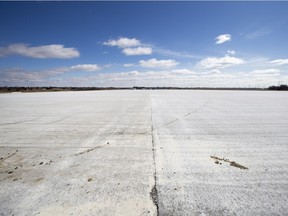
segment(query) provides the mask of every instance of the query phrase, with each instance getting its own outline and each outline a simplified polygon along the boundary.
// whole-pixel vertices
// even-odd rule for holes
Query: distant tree
[[[283,91],[287,91],[288,89],[288,85],[281,85],[279,86],[272,86],[268,87],[268,90],[274,90]]]
[[[279,90],[288,90],[288,86],[286,85],[280,85]]]

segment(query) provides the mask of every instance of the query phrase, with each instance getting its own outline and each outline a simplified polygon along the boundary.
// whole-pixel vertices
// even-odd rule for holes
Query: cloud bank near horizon
[[[288,76],[280,69],[288,64],[288,59],[263,60],[261,67],[257,66],[251,61],[236,56],[237,52],[232,49],[227,50],[225,56],[198,57],[188,69],[182,62],[175,59],[161,59],[153,58],[145,59],[140,56],[149,55],[153,55],[153,48],[159,49],[155,45],[143,44],[140,39],[135,38],[120,37],[120,38],[106,41],[101,44],[104,46],[116,47],[122,50],[127,59],[138,56],[143,59],[130,61],[122,64],[122,68],[115,71],[113,64],[103,65],[87,63],[41,70],[35,71],[18,68],[0,68],[0,74],[1,78],[0,85],[5,86],[18,85],[45,86],[49,85],[78,86],[109,86],[130,87],[135,85],[146,86],[213,87],[221,87],[225,86],[234,87],[249,87],[253,86],[262,87],[266,85],[270,85],[280,79],[288,83]],[[0,57],[6,57],[10,55],[18,55],[26,57],[42,59],[56,58],[64,60],[79,57],[81,53],[75,48],[66,48],[60,44],[37,46],[32,47],[23,43],[18,44],[13,44],[0,48]],[[224,34],[217,37],[216,44],[224,43],[232,39],[230,34]],[[79,73],[76,77],[63,74]],[[127,71],[122,70],[133,67],[133,70]],[[175,56],[175,52],[169,51],[168,54],[171,53]],[[163,56],[166,56],[166,54],[163,50]],[[81,73],[86,75],[81,77]],[[92,74],[87,75],[88,72]]]

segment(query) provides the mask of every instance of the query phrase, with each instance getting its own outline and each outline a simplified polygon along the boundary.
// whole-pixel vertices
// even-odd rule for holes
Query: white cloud
[[[227,53],[231,55],[235,55],[236,53],[236,51],[232,50],[227,50]]]
[[[123,65],[125,67],[130,67],[134,66],[134,64],[128,63]]]
[[[213,69],[209,71],[205,74],[221,74],[221,71],[217,69]]]
[[[31,46],[21,43],[17,44],[12,44],[6,47],[1,47],[0,50],[0,57],[6,56],[9,55],[19,55],[23,56],[28,57],[43,59],[51,58],[66,59],[78,57],[80,56],[80,54],[78,50],[74,48],[66,48],[62,45],[60,44],[56,44],[40,46],[31,47]]]
[[[135,38],[130,38],[122,37],[116,40],[109,40],[103,43],[105,45],[111,46],[115,46],[122,49],[122,53],[128,56],[143,55],[149,55],[153,53],[153,52],[152,48],[148,45],[141,46],[141,41]]]
[[[91,83],[96,83],[93,85],[108,86],[120,86],[124,87],[141,86],[164,86],[187,87],[268,87],[268,86],[278,82],[278,80],[287,81],[288,77],[280,76],[258,76],[248,73],[244,73],[236,72],[232,74],[218,71],[220,70],[211,70],[206,73],[198,72],[193,72],[187,69],[169,70],[165,69],[160,71],[152,70],[145,72],[134,71],[126,72],[120,72],[107,74],[107,73],[100,74],[90,78]],[[177,73],[182,71],[184,73]]]
[[[223,43],[231,40],[231,35],[229,34],[224,34],[220,35],[215,38],[216,42],[216,44],[222,44]]]
[[[152,69],[146,72],[142,72],[137,70],[133,70],[125,72],[105,73],[92,73],[81,76],[76,76],[72,73],[64,77],[58,75],[65,73],[69,73],[71,67],[66,67],[64,68],[58,68],[50,70],[36,71],[27,71],[20,68],[16,68],[6,69],[0,68],[0,85],[5,86],[91,86],[106,87],[110,86],[114,87],[153,86],[196,87],[267,87],[273,85],[277,85],[280,81],[284,83],[288,83],[288,76],[284,74],[277,75],[277,69],[272,68],[268,69],[256,70],[249,72],[239,72],[235,71],[232,73],[216,70],[218,69],[207,70],[207,72],[192,71],[186,68],[171,70],[170,69],[156,70]]]
[[[175,62],[177,61],[171,59],[165,60],[158,60],[154,58],[153,59],[147,60],[140,60],[139,62],[140,66],[150,68],[170,68],[175,66],[179,64],[179,62]]]
[[[245,61],[239,58],[234,57],[230,56],[226,56],[221,58],[213,57],[209,57],[202,60],[198,63],[199,66],[203,68],[224,68],[245,63]]]
[[[271,69],[266,69],[254,70],[250,72],[252,74],[258,76],[275,76],[279,75],[280,70],[279,69],[269,68]]]
[[[138,39],[134,38],[130,39],[131,38],[122,37],[116,40],[109,40],[103,43],[105,45],[112,46],[116,46],[120,48],[134,47],[137,46],[141,45],[140,41]]]
[[[122,50],[122,54],[123,53],[128,56],[143,55],[148,55],[152,54],[153,50],[152,52],[152,48],[148,47],[137,47],[135,48],[126,48]]]
[[[274,64],[279,65],[283,65],[288,64],[288,59],[278,59],[268,62]]]
[[[180,69],[172,70],[171,72],[172,74],[183,75],[190,75],[195,74],[195,72],[191,70],[183,68],[184,69]]]
[[[86,71],[90,72],[97,71],[101,69],[97,64],[80,64],[78,65],[72,66],[71,67],[70,66],[71,70],[76,71]]]

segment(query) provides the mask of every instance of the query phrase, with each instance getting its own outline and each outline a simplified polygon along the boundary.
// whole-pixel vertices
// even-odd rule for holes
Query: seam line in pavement
[[[157,212],[157,216],[159,215],[158,195],[157,184],[157,176],[156,159],[156,151],[154,139],[154,135],[153,120],[152,108],[151,97],[151,92],[150,94],[150,103],[151,121],[151,132],[152,148],[153,158],[154,174],[154,184],[151,190],[150,195],[155,206],[156,206]]]

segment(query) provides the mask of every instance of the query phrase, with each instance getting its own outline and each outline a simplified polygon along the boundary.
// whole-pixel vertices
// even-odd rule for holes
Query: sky
[[[49,2],[0,2],[0,86],[67,86],[126,87],[139,86],[210,87],[267,87],[271,85],[288,84],[288,2],[251,2],[247,1],[239,2],[195,2]]]

